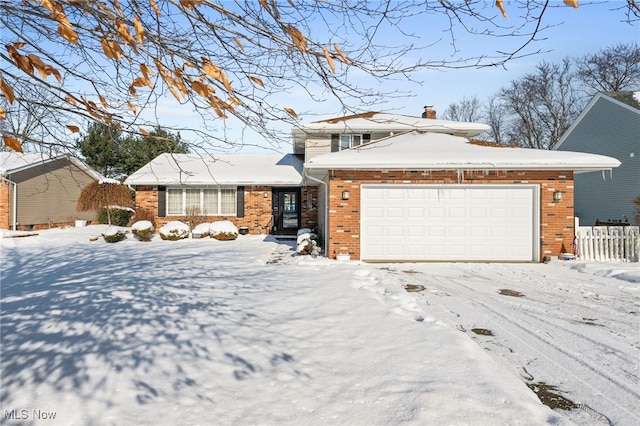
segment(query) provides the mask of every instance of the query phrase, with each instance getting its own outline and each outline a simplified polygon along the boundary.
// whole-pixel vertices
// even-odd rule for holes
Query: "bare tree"
[[[482,105],[479,99],[475,95],[470,97],[464,97],[461,101],[452,103],[448,106],[442,115],[442,118],[446,120],[469,122],[475,122],[480,120],[482,116]]]
[[[202,119],[204,130],[196,129],[203,138],[226,143],[224,132],[215,131],[223,118],[232,117],[275,142],[281,136],[271,124],[279,121],[294,122],[298,114],[281,100],[281,94],[294,93],[316,100],[329,94],[341,101],[344,109],[370,104],[390,95],[378,91],[374,83],[371,88],[355,86],[352,76],[356,73],[380,80],[395,76],[410,78],[412,71],[424,68],[476,67],[501,65],[514,58],[537,53],[534,42],[547,25],[543,19],[547,10],[563,4],[540,0],[496,1],[494,6],[479,0],[460,2],[411,0],[400,3],[394,0],[334,2],[261,0],[255,2],[212,0],[38,0],[0,0],[0,21],[5,49],[0,54],[4,63],[0,73],[0,91],[9,105],[34,103],[33,95],[23,87],[32,87],[52,100],[46,107],[67,132],[76,132],[89,120],[115,126],[124,132],[147,133],[147,128],[162,124],[144,118],[166,94],[180,104],[188,104]],[[406,34],[401,26],[404,19],[417,19],[427,15],[438,15],[448,22],[450,40],[456,51],[452,59],[406,63],[407,53],[426,49],[439,39],[427,40],[425,34]],[[460,56],[455,44],[457,31],[465,31],[502,40],[507,36],[517,41],[510,50],[501,41],[494,53]],[[627,0],[616,12],[625,14],[628,23],[640,18],[640,9],[634,0]],[[4,134],[3,141],[9,148],[22,150],[18,134]],[[385,44],[391,33],[404,35],[406,40],[397,46]],[[69,142],[62,135],[51,135],[64,144]],[[577,7],[577,0],[564,0],[565,4]],[[11,113],[1,109],[1,118]],[[503,22],[511,12],[509,24]]]
[[[507,109],[497,96],[494,95],[488,98],[485,108],[485,117],[486,123],[492,128],[487,132],[490,139],[500,144],[507,144],[506,136],[508,119],[508,113]]]
[[[592,96],[599,91],[614,92],[628,90],[637,90],[640,86],[640,48],[635,44],[619,44],[602,50],[596,53],[584,56],[576,60],[576,64],[577,70],[576,75],[588,89],[588,95]]]
[[[530,73],[518,80],[512,81],[510,85],[500,90],[499,96],[514,117],[509,127],[509,144],[538,149],[551,149],[579,114],[581,107],[577,93],[571,82],[572,75],[570,59],[564,59],[561,63],[553,64],[543,62],[536,66],[535,73]]]

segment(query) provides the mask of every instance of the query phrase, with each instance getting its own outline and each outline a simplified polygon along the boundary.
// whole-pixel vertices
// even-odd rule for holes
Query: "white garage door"
[[[372,261],[414,260],[451,261],[538,261],[538,188],[534,185],[389,185],[363,185],[361,197],[361,259]]]

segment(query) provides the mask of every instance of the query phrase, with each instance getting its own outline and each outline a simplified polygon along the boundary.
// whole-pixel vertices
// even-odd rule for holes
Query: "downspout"
[[[11,185],[13,185],[12,198],[13,198],[12,203],[12,225],[13,231],[16,231],[17,225],[17,216],[16,218],[17,212],[17,183],[14,182],[4,177],[0,177],[0,180],[7,183]]]
[[[329,196],[328,184],[323,181],[313,177],[306,174],[306,168],[304,174],[305,177],[324,186],[325,188],[324,225],[323,234],[323,252],[326,258],[328,255],[327,250],[328,240],[328,235],[327,231],[328,225]]]

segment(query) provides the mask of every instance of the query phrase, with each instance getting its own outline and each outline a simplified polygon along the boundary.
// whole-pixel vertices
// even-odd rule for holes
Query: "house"
[[[301,125],[292,129],[294,154],[166,154],[155,159],[124,181],[137,189],[138,206],[157,212],[159,222],[183,218],[190,206],[198,206],[210,216],[231,220],[238,226],[247,226],[251,233],[275,233],[294,232],[297,227],[315,228],[321,236],[325,254],[331,258],[346,254],[352,259],[377,261],[537,261],[569,251],[574,237],[573,196],[574,174],[614,169],[620,161],[602,155],[547,151],[499,146],[495,144],[473,142],[468,139],[486,131],[488,126],[475,123],[461,123],[435,119],[428,108],[423,118],[378,113],[367,113]],[[216,207],[209,209],[205,200],[211,196],[219,198]],[[227,191],[227,210],[221,210],[223,195]]]
[[[298,155],[270,153],[263,154],[162,154],[127,178],[124,183],[136,189],[136,205],[138,209],[145,209],[153,213],[157,228],[172,220],[183,220],[190,214],[196,213],[207,217],[211,220],[230,220],[240,227],[247,227],[249,232],[255,234],[294,234],[302,227],[315,228],[317,224],[317,185],[306,185],[303,179],[303,161]]]
[[[417,131],[448,134],[466,137],[472,137],[490,129],[487,125],[476,123],[456,122],[436,119],[436,113],[431,106],[426,106],[422,118],[409,116],[376,112],[368,112],[360,114],[319,121],[294,127],[292,131],[293,148],[294,154],[304,155],[304,161],[309,161],[314,156],[358,147],[386,137],[411,131]]]
[[[559,140],[553,149],[559,151],[578,151],[605,155],[617,158],[622,165],[603,178],[602,172],[583,173],[575,177],[575,213],[581,225],[594,226],[598,219],[605,222],[634,222],[634,207],[632,201],[640,195],[640,92],[602,92],[594,96],[572,125]]]
[[[94,211],[84,212],[76,212],[76,203],[83,187],[92,182],[104,178],[100,174],[78,159],[69,155],[50,156],[38,153],[0,152],[0,229],[26,230],[39,229],[72,224],[77,220],[97,221],[98,213]]]

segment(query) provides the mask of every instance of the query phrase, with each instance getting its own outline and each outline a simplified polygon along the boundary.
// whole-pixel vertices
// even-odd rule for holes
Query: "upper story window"
[[[198,208],[203,215],[237,215],[237,193],[236,188],[167,188],[167,213],[170,215],[185,215],[190,208]]]
[[[361,144],[365,144],[371,141],[371,134],[331,134],[331,151],[333,152],[357,147],[361,145]]]

